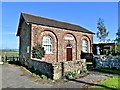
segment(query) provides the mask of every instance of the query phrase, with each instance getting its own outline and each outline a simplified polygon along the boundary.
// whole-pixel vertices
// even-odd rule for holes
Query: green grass
[[[98,88],[96,89],[100,88],[100,90],[117,90],[117,88],[120,88],[119,81],[120,83],[120,77],[114,77],[107,79],[94,86],[90,87],[92,89]]]
[[[6,60],[6,56],[9,57],[18,57],[19,56],[19,52],[14,50],[0,50],[0,56],[4,57],[2,59],[3,62],[8,62]],[[14,60],[17,60],[17,58],[14,58]]]
[[[115,69],[103,68],[98,68],[95,70],[102,72],[114,74],[120,74],[120,70]]]
[[[92,64],[92,62],[86,62],[86,64]]]
[[[17,51],[13,51],[7,50],[9,51],[5,50],[5,52],[3,49],[2,54],[2,56],[18,56],[19,54],[19,52]]]

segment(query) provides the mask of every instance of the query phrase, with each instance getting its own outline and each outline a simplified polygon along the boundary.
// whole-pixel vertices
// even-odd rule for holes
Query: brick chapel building
[[[80,59],[81,51],[89,53],[93,52],[92,51],[93,35],[94,33],[81,26],[68,23],[55,20],[42,17],[38,16],[31,15],[26,13],[21,13],[19,23],[17,34],[18,37],[19,35],[19,51],[20,57],[24,57],[27,59],[33,58],[32,57],[32,48],[37,40],[44,48],[45,50],[45,55],[43,59],[44,61],[52,63],[57,62],[70,61],[74,60],[78,60]]]
[[[88,30],[81,26],[68,23],[55,20],[42,17],[38,16],[31,15],[26,13],[21,13],[18,27],[17,36],[19,36],[19,58],[21,63],[30,68],[33,67],[35,71],[36,70],[39,70],[42,74],[47,75],[47,77],[54,79],[59,79],[63,76],[68,72],[80,72],[80,70],[86,70],[86,64],[85,59],[81,59],[81,52],[84,53],[91,53],[92,51],[93,35],[94,33]],[[36,43],[37,41],[43,48],[44,46],[45,53],[44,57],[41,59],[32,58],[32,51],[33,47]]]

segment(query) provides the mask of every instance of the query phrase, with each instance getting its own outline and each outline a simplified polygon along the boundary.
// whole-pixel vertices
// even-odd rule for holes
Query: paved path
[[[93,83],[97,83],[97,82],[105,79],[108,78],[108,77],[101,74],[92,74],[92,73],[84,77],[79,79],[73,80],[72,79],[67,82],[58,83],[52,84],[45,84],[47,83],[43,84],[38,82],[33,81],[32,79],[28,78],[27,74],[26,74],[21,70],[19,66],[12,65],[8,64],[4,64],[2,67],[2,88],[80,88],[85,87],[89,85],[92,85]]]
[[[48,88],[52,86],[48,84],[40,84],[33,81],[25,75],[21,69],[17,66],[8,64],[4,64],[2,67],[2,88]]]
[[[75,79],[70,79],[69,82],[63,83],[59,83],[55,85],[54,86],[54,87],[58,87],[69,88],[88,88],[89,85],[93,85],[98,83],[96,82],[98,82],[107,78],[108,78],[108,77],[101,75],[94,74],[90,74],[82,78],[74,80]]]

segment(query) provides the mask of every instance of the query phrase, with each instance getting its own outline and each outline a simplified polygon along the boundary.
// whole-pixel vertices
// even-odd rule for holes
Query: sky
[[[16,36],[18,25],[20,14],[22,12],[24,12],[35,15],[53,19],[70,23],[75,24],[82,26],[91,31],[95,33],[97,32],[97,22],[99,18],[102,18],[106,27],[107,31],[109,31],[109,35],[108,38],[112,39],[112,40],[116,38],[116,33],[118,29],[118,3],[116,2],[2,2],[2,34],[2,44],[0,45],[0,49],[18,49],[19,47],[18,38],[20,38]],[[97,38],[96,33],[93,38],[94,42],[99,42],[99,40]]]

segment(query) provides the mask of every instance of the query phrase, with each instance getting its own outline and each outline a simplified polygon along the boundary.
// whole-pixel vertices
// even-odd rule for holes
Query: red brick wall
[[[31,50],[32,48],[35,43],[35,41],[39,40],[38,41],[42,46],[42,40],[43,36],[47,35],[51,36],[51,37],[53,40],[53,53],[51,54],[46,54],[44,58],[42,59],[48,62],[53,62],[51,63],[58,62],[66,61],[66,47],[69,42],[72,46],[72,60],[76,60],[80,59],[80,56],[82,48],[82,43],[81,43],[83,39],[86,39],[87,40],[89,49],[88,52],[91,52],[91,43],[93,42],[92,38],[92,34],[83,33],[81,32],[77,32],[69,30],[62,29],[46,26],[44,26],[32,24],[31,31]],[[74,39],[72,40],[65,40],[65,38],[67,35],[72,37]],[[36,32],[36,36],[35,38],[35,34]]]

